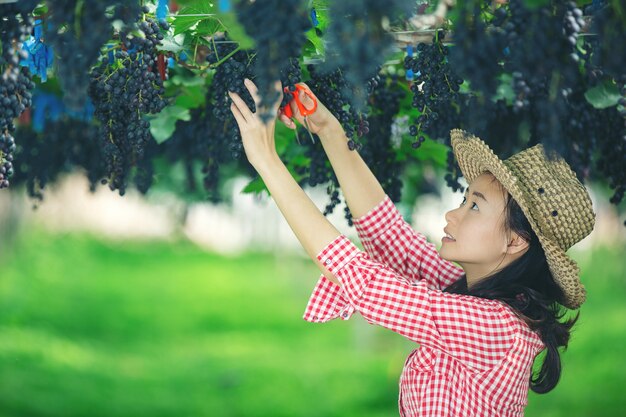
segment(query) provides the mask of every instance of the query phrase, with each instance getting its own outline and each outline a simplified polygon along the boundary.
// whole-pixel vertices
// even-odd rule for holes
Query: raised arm
[[[340,123],[324,105],[318,101],[318,108],[307,120],[311,132],[318,135],[338,180],[347,204],[354,219],[363,216],[384,199],[385,192],[377,179],[356,151],[350,151],[347,145],[348,140]],[[313,103],[309,97],[301,93],[299,99],[306,108],[313,108]],[[303,119],[293,101],[291,102],[294,118],[304,125]],[[295,129],[295,123],[282,114],[280,120],[290,128]]]
[[[427,279],[435,288],[441,289],[458,279],[463,270],[440,258],[433,244],[428,242],[423,234],[416,232],[402,217],[385,192],[377,179],[356,150],[350,151],[347,145],[348,140],[340,123],[320,101],[318,108],[309,118],[307,123],[311,131],[319,136],[339,183],[353,218],[354,224],[365,249],[373,259],[384,263],[401,274],[413,280]],[[306,108],[313,108],[313,103],[308,96],[301,94],[299,99]],[[292,102],[292,110],[295,118],[302,123],[303,119],[298,109]],[[281,115],[281,121],[291,128],[295,128],[295,122]]]

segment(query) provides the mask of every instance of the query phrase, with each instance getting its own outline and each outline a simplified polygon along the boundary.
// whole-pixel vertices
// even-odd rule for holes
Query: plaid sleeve
[[[434,244],[430,243],[422,233],[417,232],[406,222],[389,197],[386,194],[384,199],[369,212],[353,221],[356,230],[365,250],[373,260],[384,263],[399,274],[413,281],[425,280],[433,288],[442,290],[460,278],[463,273],[463,269],[446,260],[441,258]]]
[[[327,322],[342,315],[344,319],[350,318],[345,313],[350,307],[347,300],[343,295],[340,286],[329,280],[322,274],[321,274],[306,307],[303,319],[310,322]]]
[[[346,309],[347,316],[356,309],[369,323],[380,325],[422,345],[440,349],[448,353],[467,365],[479,369],[488,369],[501,361],[514,342],[516,330],[501,304],[495,301],[465,295],[451,294],[429,288],[425,281],[412,282],[385,265],[370,259],[367,253],[361,251],[345,236],[341,235],[323,249],[317,257],[341,283],[341,291],[351,309]]]

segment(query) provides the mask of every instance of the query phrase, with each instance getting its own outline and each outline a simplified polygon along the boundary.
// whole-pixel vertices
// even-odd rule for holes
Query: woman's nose
[[[456,211],[456,209],[453,209],[445,213],[445,219],[448,223],[452,223],[452,219],[454,218],[454,215]]]

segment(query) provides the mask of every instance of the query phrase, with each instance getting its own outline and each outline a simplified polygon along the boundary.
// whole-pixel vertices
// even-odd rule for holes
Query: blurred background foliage
[[[32,226],[19,234],[13,245],[0,251],[0,416],[343,416],[397,416],[397,384],[404,359],[416,345],[384,329],[368,325],[361,317],[321,325],[309,324],[300,318],[319,272],[308,259],[277,253],[248,252],[234,257],[207,253],[187,241],[155,242],[123,242],[81,233],[51,233]],[[601,246],[586,254],[572,253],[583,271],[582,277],[589,294],[567,351],[562,355],[563,371],[558,388],[544,396],[530,393],[526,416],[622,416],[626,402],[621,391],[626,382],[626,324],[624,247]]]

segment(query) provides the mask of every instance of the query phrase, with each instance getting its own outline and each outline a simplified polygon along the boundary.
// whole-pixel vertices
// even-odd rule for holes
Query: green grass
[[[79,234],[55,235],[29,230],[13,245],[0,251],[0,417],[37,416],[383,416],[397,415],[397,384],[404,360],[414,346],[387,330],[366,324],[357,314],[350,322],[335,321],[321,326],[308,323],[300,318],[319,273],[311,261],[252,252],[240,257],[225,257],[203,252],[189,243],[113,242]],[[626,285],[622,250],[596,250],[588,263],[581,263],[589,295],[568,351],[563,355],[564,372],[558,388],[546,395],[530,395],[526,416],[622,416],[625,403],[621,392],[626,383]]]

